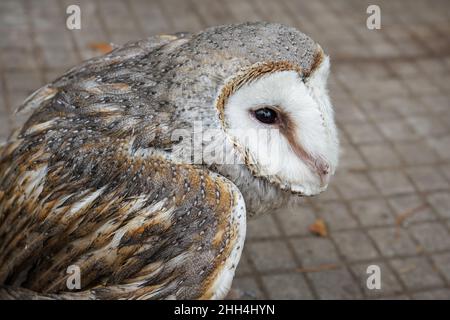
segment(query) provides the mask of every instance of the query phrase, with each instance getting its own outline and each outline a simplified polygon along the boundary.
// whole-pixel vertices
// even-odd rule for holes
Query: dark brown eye
[[[266,107],[260,109],[258,109],[254,111],[254,115],[257,120],[263,123],[268,124],[273,124],[277,122],[278,120],[278,113],[274,110],[270,108]]]

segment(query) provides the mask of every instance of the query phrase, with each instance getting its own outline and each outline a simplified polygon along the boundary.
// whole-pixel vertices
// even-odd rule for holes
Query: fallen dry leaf
[[[93,42],[89,44],[89,48],[104,54],[109,53],[113,48],[110,43],[102,42]]]
[[[309,231],[314,234],[322,237],[326,237],[328,236],[328,232],[327,228],[323,219],[317,219],[314,223],[309,226]]]

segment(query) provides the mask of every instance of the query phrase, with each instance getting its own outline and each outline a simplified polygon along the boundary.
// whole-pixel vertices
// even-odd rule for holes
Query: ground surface
[[[248,291],[259,298],[332,299],[366,298],[433,299],[450,297],[450,29],[450,1],[369,1],[381,5],[382,30],[366,29],[366,1],[298,1],[292,0],[270,1],[261,0],[243,1],[112,0],[107,1],[1,0],[0,7],[0,138],[5,139],[9,131],[24,119],[14,119],[12,112],[29,93],[62,73],[65,69],[99,53],[91,44],[106,41],[121,43],[154,34],[181,31],[197,31],[207,26],[234,22],[261,20],[275,21],[295,26],[318,41],[331,57],[333,72],[330,83],[343,148],[341,166],[328,191],[319,197],[305,201],[302,207],[283,211],[251,222],[244,255],[233,286]],[[65,6],[76,3],[82,7],[82,31],[68,31],[65,27]],[[382,290],[369,290],[365,287],[367,266],[371,264],[379,265],[382,272]],[[321,217],[330,231],[327,237],[313,236],[307,227]]]

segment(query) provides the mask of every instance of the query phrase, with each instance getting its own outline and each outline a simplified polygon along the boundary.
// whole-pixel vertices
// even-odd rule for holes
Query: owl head
[[[214,129],[221,132],[214,133],[216,147],[231,146],[223,154],[235,156],[236,166],[221,155],[210,158],[203,162],[215,166],[221,174],[229,177],[245,193],[246,188],[250,190],[275,188],[306,196],[317,194],[326,189],[330,176],[334,173],[338,160],[338,139],[332,108],[326,86],[330,63],[322,48],[310,38],[296,29],[276,23],[256,22],[214,27],[168,44],[155,65],[163,71],[157,82],[161,87],[159,100],[168,98],[179,106],[175,120],[190,124],[201,120],[204,129]],[[254,183],[260,184],[263,188],[255,187]],[[260,199],[267,198],[261,193]]]
[[[261,177],[285,190],[308,196],[317,194],[325,190],[338,162],[338,140],[332,106],[327,92],[326,83],[329,71],[329,58],[325,56],[319,46],[310,68],[305,70],[298,65],[287,61],[271,61],[258,63],[229,80],[222,89],[216,103],[221,124],[223,128],[246,165],[254,176]]]
[[[330,65],[329,59],[318,44],[304,34],[293,28],[273,23],[257,22],[217,27],[207,30],[193,37],[185,46],[194,53],[192,56],[198,68],[192,88],[200,88],[195,96],[201,96],[200,89],[206,86],[210,89],[202,91],[212,93],[212,100],[207,103],[213,105],[216,112],[214,116],[233,147],[234,152],[253,176],[263,180],[281,189],[308,196],[318,194],[327,187],[330,177],[334,172],[338,162],[338,138],[333,114],[333,110],[327,91],[327,81]]]

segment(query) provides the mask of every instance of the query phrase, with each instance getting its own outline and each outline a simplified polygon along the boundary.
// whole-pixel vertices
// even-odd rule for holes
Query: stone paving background
[[[3,141],[10,131],[24,120],[14,118],[13,111],[28,94],[82,60],[99,54],[91,45],[103,41],[118,44],[155,34],[182,31],[197,31],[207,26],[244,21],[266,20],[280,22],[297,27],[320,43],[333,60],[330,86],[342,143],[341,165],[328,191],[316,198],[305,200],[302,206],[286,210],[250,222],[245,251],[233,286],[257,298],[324,299],[384,298],[393,299],[450,299],[450,2],[446,0],[418,1],[388,1],[334,0],[330,1],[200,0],[176,1],[112,0],[106,1],[0,0],[0,137]],[[65,10],[68,4],[79,4],[82,12],[82,31],[68,31],[65,26]],[[366,267],[371,264],[379,265],[382,272],[382,290],[366,289]],[[382,30],[366,29],[366,9],[370,3],[381,6]],[[314,236],[307,228],[317,219],[324,219],[329,232],[327,237]]]

